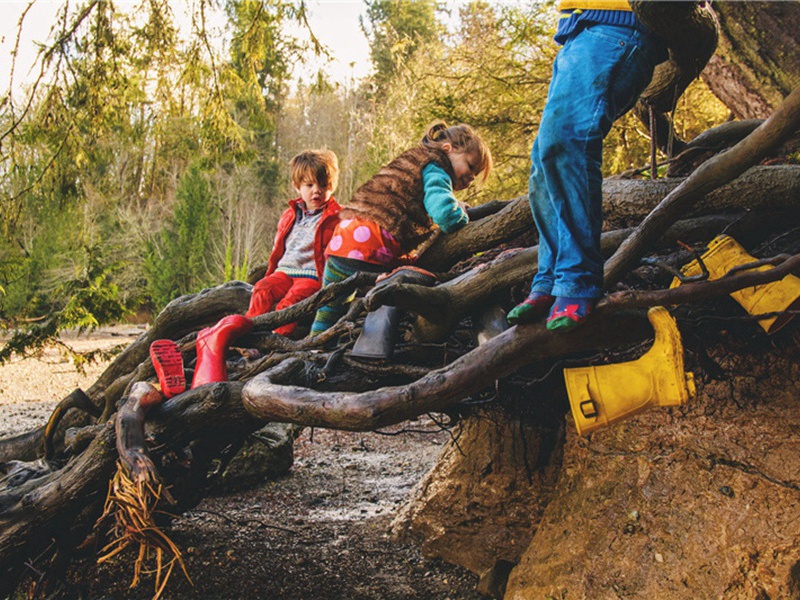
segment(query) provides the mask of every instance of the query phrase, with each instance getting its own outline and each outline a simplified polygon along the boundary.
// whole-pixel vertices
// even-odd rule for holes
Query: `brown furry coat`
[[[431,162],[435,163],[445,170],[453,180],[454,174],[449,159],[444,151],[427,149],[423,146],[418,146],[401,154],[355,191],[348,205],[343,208],[340,214],[341,219],[358,218],[373,221],[393,235],[405,254],[414,249],[431,233],[434,225],[423,204],[424,195],[422,173],[423,168]]]

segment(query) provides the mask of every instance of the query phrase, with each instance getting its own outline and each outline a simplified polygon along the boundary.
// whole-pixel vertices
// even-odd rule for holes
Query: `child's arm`
[[[430,163],[423,168],[424,204],[426,210],[432,219],[444,233],[451,233],[463,227],[469,220],[466,212],[454,196],[451,177],[441,167],[434,163]]]

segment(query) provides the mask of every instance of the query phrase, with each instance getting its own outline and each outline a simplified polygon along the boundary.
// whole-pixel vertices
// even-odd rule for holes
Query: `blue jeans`
[[[530,290],[560,297],[600,298],[603,288],[603,259],[600,249],[600,237],[602,222],[602,144],[614,121],[631,109],[651,79],[654,67],[663,55],[663,49],[646,34],[624,26],[592,24],[570,36],[557,56],[540,128],[531,153],[532,164],[529,185],[529,200],[539,235],[538,269]]]

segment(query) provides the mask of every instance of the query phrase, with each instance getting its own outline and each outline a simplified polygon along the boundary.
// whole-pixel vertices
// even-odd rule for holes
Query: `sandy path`
[[[86,366],[84,373],[78,372],[69,358],[56,348],[49,348],[38,358],[14,358],[0,367],[0,438],[19,433],[44,425],[57,403],[77,387],[85,389],[92,385],[108,365],[108,361],[98,362]],[[126,345],[135,340],[143,331],[140,327],[128,325],[101,329],[90,334],[64,334],[62,341],[77,351],[83,352],[95,349],[108,350],[121,344]]]

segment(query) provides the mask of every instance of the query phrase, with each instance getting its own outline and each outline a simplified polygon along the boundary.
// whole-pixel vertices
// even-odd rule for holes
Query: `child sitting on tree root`
[[[331,150],[306,150],[290,160],[290,168],[293,187],[300,196],[288,202],[289,206],[279,219],[273,249],[270,255],[266,275],[254,285],[248,310],[245,315],[231,315],[223,318],[214,326],[201,330],[196,337],[197,360],[191,389],[203,384],[228,380],[225,357],[230,341],[253,330],[252,318],[273,310],[280,310],[303,300],[319,291],[325,264],[324,251],[339,220],[340,207],[332,195],[338,180],[338,159]],[[186,390],[182,356],[173,340],[157,340],[151,345],[150,354],[163,392],[168,398]],[[295,330],[296,322],[275,329],[275,333],[288,336]]]

